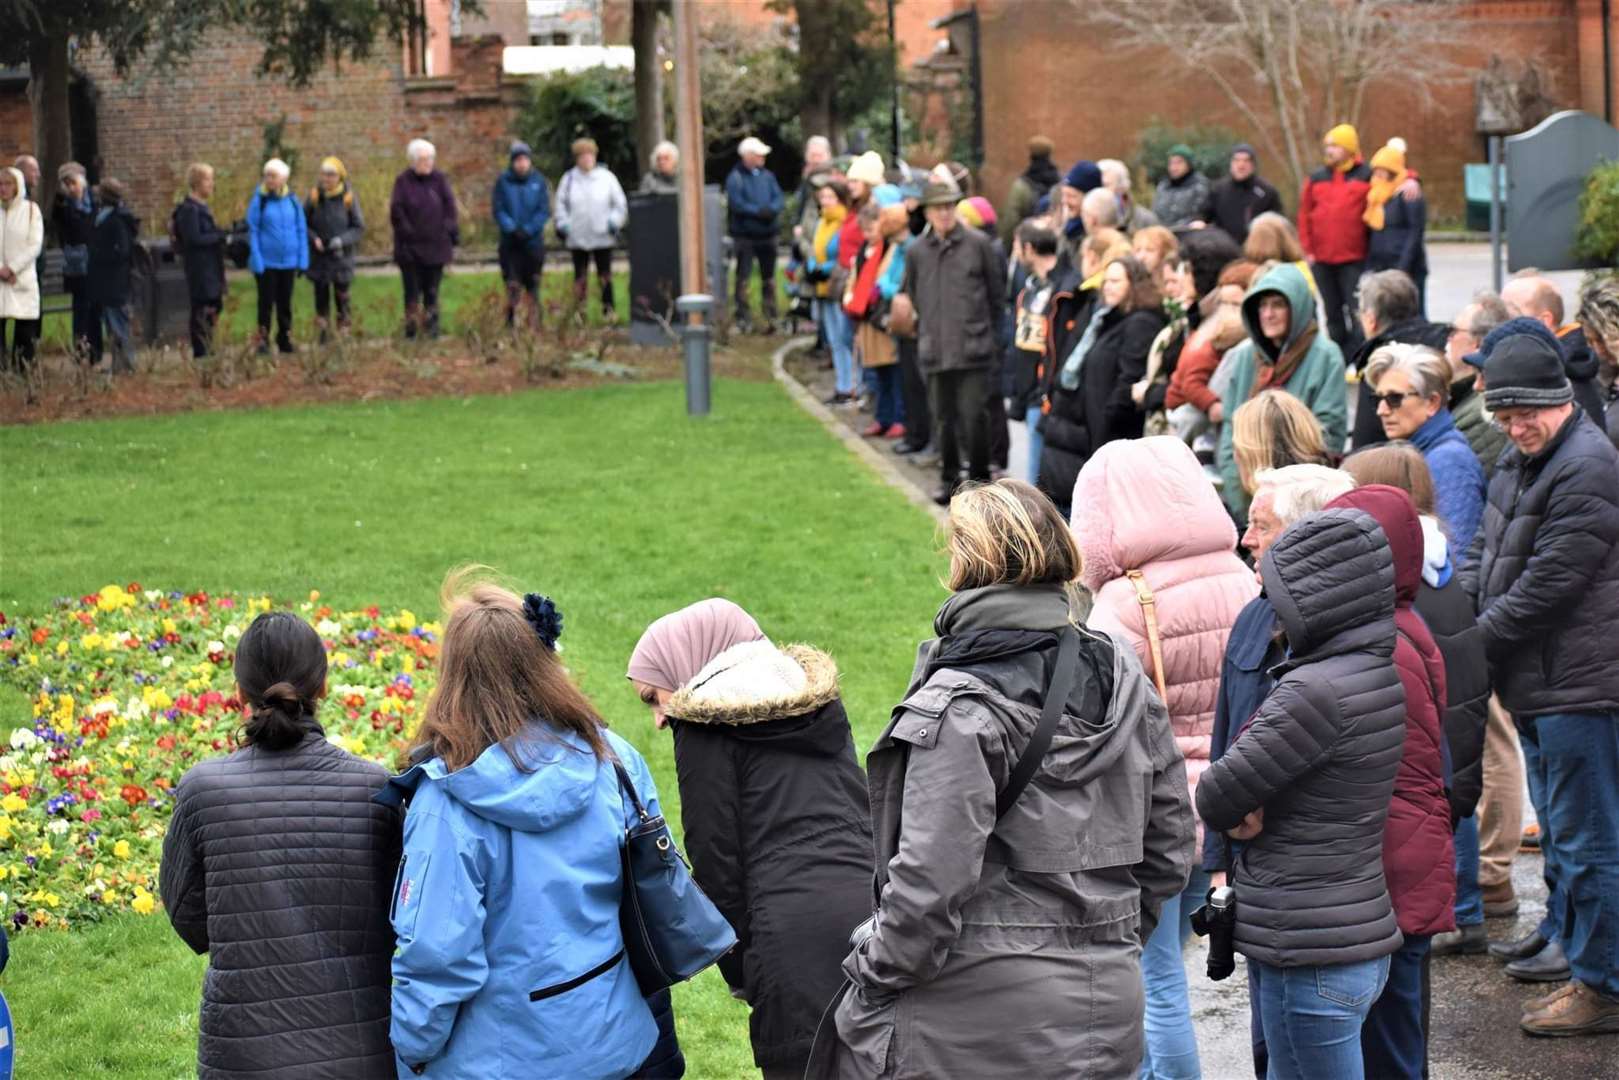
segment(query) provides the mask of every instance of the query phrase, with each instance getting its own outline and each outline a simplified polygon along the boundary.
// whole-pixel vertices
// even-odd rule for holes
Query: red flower
[[[139,583],[135,582],[131,582],[126,587],[126,591],[131,594],[137,594],[143,591]]]
[[[137,807],[148,799],[148,794],[144,788],[133,784],[126,784],[121,787],[120,795],[131,808]]]
[[[163,750],[169,750],[173,749],[177,741],[174,735],[170,734],[166,734],[157,738],[156,745]]]
[[[369,619],[374,621],[380,617],[380,610],[378,606],[372,605],[365,610],[365,613]]]
[[[32,641],[36,644],[42,644],[50,637],[50,632],[48,628],[41,627],[34,630],[31,635]]]

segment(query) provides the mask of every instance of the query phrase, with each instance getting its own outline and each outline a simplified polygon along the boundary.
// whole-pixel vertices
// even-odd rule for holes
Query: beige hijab
[[[627,673],[629,679],[661,690],[676,691],[684,687],[716,657],[737,644],[766,640],[766,636],[754,619],[735,603],[719,598],[711,598],[659,618],[643,633],[630,658]]]

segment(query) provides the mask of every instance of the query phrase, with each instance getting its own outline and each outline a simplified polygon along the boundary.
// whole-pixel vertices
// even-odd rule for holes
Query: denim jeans
[[[1576,980],[1610,997],[1619,997],[1619,713],[1549,714],[1521,723],[1532,796],[1539,780],[1543,856],[1555,875],[1558,893],[1548,901],[1548,913]]]
[[[873,385],[876,402],[874,420],[885,428],[905,422],[899,365],[894,364],[864,369]]]
[[[1526,718],[1516,723],[1523,752],[1526,778],[1530,801],[1540,828],[1543,880],[1547,889],[1546,912],[1537,928],[1538,933],[1549,941],[1560,941],[1558,913],[1561,909],[1558,886],[1555,854],[1548,840],[1548,810],[1546,802],[1546,776],[1539,748],[1535,718]]]
[[[1363,1022],[1389,977],[1390,959],[1386,957],[1375,960],[1337,965],[1280,968],[1249,960],[1248,964],[1259,969],[1260,1011],[1269,1059],[1267,1080],[1365,1080],[1360,1035]]]
[[[816,302],[822,329],[833,355],[836,391],[845,394],[854,394],[858,388],[853,346],[853,326],[838,300],[829,298]]]
[[[1427,1072],[1426,980],[1424,974],[1428,964],[1431,938],[1424,935],[1407,935],[1399,950],[1391,957],[1386,986],[1373,1005],[1361,1030],[1361,1047],[1366,1075],[1381,1080],[1422,1080]]]
[[[111,344],[112,361],[111,370],[115,373],[129,373],[134,371],[131,312],[128,304],[115,306],[109,305],[101,307],[100,312],[106,328],[106,335]]]
[[[1027,481],[1032,485],[1038,485],[1041,455],[1043,450],[1043,436],[1038,428],[1041,417],[1041,409],[1039,405],[1028,406],[1025,417],[1029,457],[1027,467]]]
[[[1478,821],[1475,815],[1460,820],[1454,833],[1455,865],[1457,880],[1457,888],[1454,911],[1457,927],[1480,925],[1484,922],[1483,897],[1479,879],[1480,850]]]
[[[1195,867],[1184,890],[1164,903],[1157,926],[1142,951],[1141,962],[1145,993],[1144,1050],[1140,1076],[1144,1080],[1199,1080],[1201,1073],[1197,1044],[1191,1016],[1183,949],[1191,934],[1190,914],[1204,903],[1209,884],[1209,872]]]

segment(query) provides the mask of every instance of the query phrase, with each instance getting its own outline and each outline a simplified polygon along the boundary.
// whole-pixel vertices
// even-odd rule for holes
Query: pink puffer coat
[[[1222,663],[1229,633],[1241,609],[1260,592],[1255,575],[1236,555],[1237,530],[1193,452],[1178,437],[1162,436],[1106,444],[1085,464],[1074,489],[1072,526],[1083,554],[1083,583],[1096,595],[1090,626],[1123,634],[1134,647],[1149,675],[1154,672],[1143,610],[1127,571],[1140,570],[1154,597],[1163,658],[1168,710],[1178,745],[1186,761],[1189,787],[1192,791],[1209,762],[1211,736]]]

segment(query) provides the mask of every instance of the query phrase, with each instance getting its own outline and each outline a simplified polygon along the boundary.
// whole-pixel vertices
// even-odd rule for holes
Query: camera
[[[1204,906],[1192,913],[1190,920],[1193,931],[1200,936],[1209,937],[1208,977],[1214,981],[1222,981],[1235,971],[1234,946],[1234,934],[1236,918],[1236,902],[1234,889],[1228,885],[1209,889]]]

